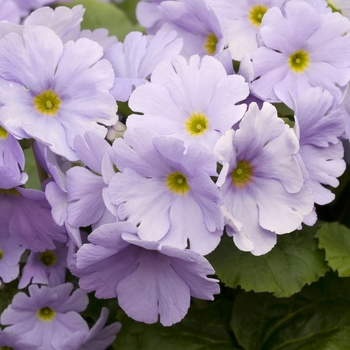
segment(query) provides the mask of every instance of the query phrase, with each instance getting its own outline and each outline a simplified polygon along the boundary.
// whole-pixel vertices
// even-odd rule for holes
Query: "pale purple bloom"
[[[68,193],[60,188],[55,181],[49,181],[45,187],[45,195],[52,208],[51,210],[52,218],[56,224],[65,228],[69,237],[73,242],[75,246],[79,247],[82,245],[81,234],[79,228],[71,225],[67,222],[68,195]],[[72,242],[67,243],[67,245],[71,246]]]
[[[109,198],[107,194],[107,187],[112,177],[115,173],[111,159],[112,155],[112,149],[108,142],[96,134],[87,132],[83,137],[79,135],[74,139],[74,148],[81,161],[85,163],[86,167],[78,166],[73,167],[66,172],[66,182],[68,198],[67,217],[67,221],[69,225],[76,227],[93,225],[93,229],[104,223],[116,222],[117,208],[110,204]]]
[[[165,326],[169,326],[179,321],[185,316],[190,305],[190,296],[207,300],[213,300],[213,295],[219,292],[217,280],[205,277],[215,272],[206,259],[199,254],[189,250],[182,250],[154,242],[140,240],[137,235],[137,228],[133,224],[126,222],[119,223],[103,225],[89,235],[90,244],[84,244],[76,254],[76,265],[72,267],[72,272],[80,278],[79,284],[82,289],[88,292],[95,291],[96,298],[118,298],[118,303],[128,315],[138,321],[149,323],[156,323],[160,314],[160,322]]]
[[[0,320],[2,325],[7,326],[6,330],[12,332],[20,334],[20,340],[34,344],[47,350],[58,350],[63,340],[75,332],[88,332],[88,326],[85,320],[78,313],[84,311],[88,304],[88,298],[85,292],[79,289],[75,290],[72,294],[73,286],[70,282],[56,287],[52,288],[44,286],[40,288],[36,285],[29,286],[29,296],[22,292],[17,293],[14,297],[12,303],[2,312]]]
[[[87,29],[79,31],[78,39],[79,38],[86,38],[93,41],[97,42],[103,49],[104,53],[105,52],[113,45],[118,42],[118,40],[116,36],[109,36],[109,32],[107,29],[103,28],[98,28],[92,31]]]
[[[80,30],[80,24],[82,21],[85,10],[82,5],[77,5],[71,9],[67,7],[61,6],[54,9],[47,7],[40,8],[34,11],[28,16],[24,22],[24,26],[44,26],[49,28],[53,30],[61,39],[64,44],[70,40],[75,41],[78,37]]]
[[[328,90],[338,102],[343,98],[344,90],[350,79],[350,21],[338,13],[320,13],[305,1],[291,1],[286,4],[284,11],[276,7],[269,10],[264,16],[260,32],[266,47],[259,47],[252,56],[255,76],[252,86],[256,94],[262,99],[272,101],[281,101],[292,107],[289,90],[296,100],[301,93],[312,87],[320,86],[324,90]]]
[[[234,0],[207,0],[208,4],[214,9],[218,16],[224,30],[225,42],[231,52],[232,58],[237,61],[241,61],[244,55],[251,56],[254,51],[261,45],[261,40],[259,31],[261,22],[267,10],[273,7],[280,7],[284,4],[285,0]]]
[[[71,162],[64,158],[52,152],[47,146],[35,141],[34,144],[34,149],[36,158],[39,163],[48,174],[52,176],[52,178],[50,178],[43,183],[46,197],[51,207],[51,212],[53,220],[57,225],[62,226],[66,229],[69,236],[76,246],[82,246],[81,238],[79,228],[71,225],[67,222],[67,217],[68,195],[66,188],[66,172],[71,166]],[[71,241],[67,245],[71,246]]]
[[[29,350],[45,350],[42,348],[37,349],[39,348],[35,345],[27,342],[23,342],[20,338],[20,335],[16,333],[10,332],[3,330],[4,331],[0,331],[0,346],[3,349],[24,350],[22,349]]]
[[[127,220],[137,225],[139,234],[142,239],[156,241],[182,249],[186,248],[189,242],[191,249],[201,254],[206,254],[212,251],[219,243],[223,228],[223,217],[220,207],[222,199],[219,191],[209,176],[216,176],[216,162],[215,157],[200,145],[192,144],[186,150],[182,141],[171,137],[158,136],[154,131],[147,129],[138,128],[131,130],[127,130],[123,139],[117,139],[112,146],[115,152],[114,161],[120,172],[116,173],[111,180],[108,189],[111,202],[118,207],[118,215],[121,220]]]
[[[17,138],[33,138],[47,145],[53,152],[75,161],[77,157],[73,149],[73,140],[76,135],[82,135],[87,131],[92,131],[105,138],[107,131],[106,126],[115,124],[118,119],[116,112],[117,108],[114,98],[109,94],[109,90],[112,86],[114,77],[113,69],[107,60],[101,59],[103,51],[99,45],[87,39],[80,39],[75,42],[70,41],[64,45],[59,37],[48,27],[23,27],[23,37],[15,33],[7,34],[0,42],[0,76],[5,79],[0,79],[0,92],[2,97],[0,111],[0,120],[9,132]]]
[[[8,227],[4,224],[0,224],[0,276],[3,283],[8,283],[14,280],[18,277],[19,273],[19,262],[22,255],[25,250],[25,248],[19,243],[18,239],[10,235]]]
[[[66,231],[62,228],[56,225],[53,220],[51,214],[51,208],[45,197],[44,192],[36,190],[18,187],[7,190],[0,190],[0,223],[8,225],[10,234],[14,237],[26,248],[36,252],[43,251],[47,249],[55,249],[54,240],[62,242],[66,242],[67,238]]]
[[[16,23],[16,24],[20,22],[20,17],[21,17],[19,8],[18,7],[12,0],[0,0],[0,21],[7,21],[12,23]]]
[[[244,77],[246,82],[250,85],[248,86],[251,87],[250,83],[253,79],[254,75],[253,66],[248,54],[245,54],[242,58],[242,59],[239,66],[238,74]],[[250,93],[246,99],[241,102],[244,103],[249,106],[250,103],[255,102],[259,105],[259,109],[261,109],[264,102],[264,101],[255,96],[253,93]]]
[[[247,97],[249,92],[248,84],[244,82],[244,78],[238,75],[227,75],[224,67],[218,60],[207,55],[201,59],[198,55],[194,55],[187,61],[183,56],[176,56],[171,62],[164,62],[158,65],[151,77],[151,83],[139,87],[130,95],[129,106],[133,111],[143,113],[141,116],[132,114],[127,120],[127,128],[141,127],[153,129],[160,135],[168,135],[182,140],[187,148],[192,143],[199,143],[211,151],[219,138],[223,134],[242,118],[246,109],[246,105],[236,105]]]
[[[303,93],[296,102],[295,115],[296,122],[295,127],[295,131],[299,138],[300,148],[299,152],[307,170],[313,187],[315,203],[322,205],[329,203],[336,197],[333,193],[321,185],[330,185],[336,188],[339,184],[338,178],[345,170],[346,165],[343,159],[344,152],[342,143],[340,139],[344,132],[345,122],[343,111],[339,106],[333,106],[333,96],[327,91],[322,92],[321,88],[312,88]]]
[[[10,189],[17,186],[22,185],[28,180],[28,174],[21,172],[24,168],[25,160],[24,156],[23,151],[17,140],[3,128],[2,128],[0,124],[0,189]]]
[[[221,52],[224,48],[225,44],[223,34],[223,30],[216,14],[212,8],[207,5],[205,1],[201,0],[183,0],[181,1],[162,1],[159,6],[159,10],[165,19],[165,23],[161,26],[161,31],[168,31],[175,30],[179,37],[183,38],[183,47],[182,54],[187,57],[197,54],[202,57],[206,55],[215,55]]]
[[[153,36],[146,36],[139,32],[132,32],[127,35],[123,43],[119,42],[109,48],[104,57],[110,61],[114,69],[115,75],[114,85],[111,91],[116,100],[124,102],[128,100],[132,91],[137,87],[148,82],[147,80],[150,76],[156,66],[163,61],[170,61],[171,58],[179,54],[182,48],[182,39],[176,39],[176,32],[158,32]]]
[[[18,287],[20,289],[24,288],[31,283],[34,284],[45,284],[51,287],[55,287],[65,282],[66,271],[67,267],[67,257],[68,247],[63,243],[59,243],[55,243],[56,248],[51,250],[46,250],[42,252],[31,252],[27,261],[22,271],[22,275],[19,282]]]
[[[305,181],[302,172],[296,157],[299,150],[298,140],[293,130],[277,117],[277,110],[271,105],[265,102],[261,111],[256,104],[252,102],[237,131],[229,130],[217,143],[215,152],[223,165],[217,184],[220,188],[224,199],[224,204],[228,213],[242,224],[242,229],[237,229],[228,225],[226,229],[228,234],[233,235],[234,241],[238,248],[245,251],[250,251],[255,255],[261,255],[272,249],[276,242],[276,234],[288,233],[298,228],[306,215],[311,212],[314,204],[312,192]]]
[[[325,0],[288,0],[285,2],[294,1],[301,1],[305,2],[309,4],[313,7],[320,13],[331,13],[332,11],[332,10],[328,5],[327,1]]]
[[[344,137],[349,140],[350,138],[350,89],[348,89],[341,104],[341,109],[342,107],[345,117],[345,133]]]
[[[116,322],[105,327],[104,327],[108,317],[109,310],[103,306],[100,317],[93,326],[88,333],[82,332],[77,332],[71,335],[70,337],[63,341],[61,348],[63,350],[104,350],[113,343],[115,339],[118,332],[120,331],[121,325],[119,322]]]
[[[142,27],[146,28],[148,34],[155,34],[160,28],[165,21],[165,17],[160,13],[158,6],[163,0],[142,0],[138,2],[136,9],[136,16],[138,21]],[[170,1],[166,0],[164,1]]]
[[[13,0],[17,5],[20,8],[22,15],[26,15],[32,10],[34,10],[40,7],[42,7],[53,3],[57,0]]]

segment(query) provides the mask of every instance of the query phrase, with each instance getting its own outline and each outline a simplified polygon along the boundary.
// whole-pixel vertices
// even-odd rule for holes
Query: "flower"
[[[159,4],[158,9],[161,14],[164,18],[164,23],[160,30],[165,31],[175,30],[179,37],[183,38],[183,46],[182,55],[189,57],[196,54],[202,57],[206,55],[215,55],[220,53],[224,48],[224,44],[223,30],[216,14],[212,8],[207,5],[206,1],[198,0],[183,0],[179,1],[163,1]]]
[[[8,283],[14,280],[18,277],[19,273],[19,262],[22,255],[25,250],[25,248],[19,243],[18,239],[10,235],[7,225],[0,224],[0,276],[3,283]]]
[[[42,348],[38,349],[39,348],[35,345],[27,343],[29,342],[24,342],[20,340],[20,335],[16,333],[10,332],[3,330],[4,331],[0,331],[0,346],[4,349],[23,350],[21,349],[30,350],[43,350]]]
[[[55,224],[51,215],[51,208],[45,197],[44,192],[35,190],[16,187],[6,190],[0,189],[0,223],[8,227],[11,235],[17,238],[20,243],[26,248],[36,252],[43,251],[47,249],[55,249],[54,239],[61,242],[66,242],[67,238],[66,231]]]
[[[104,350],[113,343],[116,337],[116,334],[120,331],[121,325],[118,321],[105,327],[104,326],[107,320],[109,314],[109,310],[103,306],[100,317],[96,322],[94,326],[90,329],[88,333],[82,332],[76,332],[71,335],[65,340],[63,342],[61,348],[63,350]]]
[[[61,39],[64,44],[70,40],[75,41],[78,37],[80,30],[80,24],[82,21],[85,10],[82,5],[77,5],[71,9],[64,6],[60,6],[54,9],[47,7],[43,7],[38,9],[34,11],[25,19],[24,24],[26,26],[44,26],[49,28],[53,30]]]
[[[0,124],[0,189],[10,189],[16,186],[23,185],[28,179],[28,175],[20,171],[24,169],[25,160],[24,156],[23,151],[17,140],[3,128],[2,128]]]
[[[260,32],[265,45],[257,49],[252,56],[255,79],[252,83],[253,90],[262,99],[272,101],[281,101],[292,107],[289,90],[296,100],[301,93],[312,87],[320,86],[324,90],[328,90],[334,97],[338,103],[343,96],[344,90],[350,80],[350,21],[338,13],[320,13],[305,1],[291,1],[286,4],[284,11],[276,7],[269,9],[264,16]]]
[[[146,36],[139,32],[131,32],[125,38],[123,43],[120,42],[113,45],[108,49],[104,57],[110,61],[113,67],[115,74],[115,80],[111,93],[117,101],[127,101],[134,88],[146,83],[155,67],[162,61],[168,61],[174,56],[179,54],[182,48],[182,39],[176,39],[176,31],[169,32],[158,32],[153,36]]]
[[[75,42],[70,41],[63,45],[62,41],[53,31],[45,27],[36,26],[23,28],[23,37],[15,33],[9,33],[0,42],[0,92],[2,97],[0,111],[0,120],[8,131],[17,138],[33,138],[45,144],[55,153],[63,156],[70,160],[78,160],[73,148],[73,140],[76,135],[82,135],[87,131],[92,131],[105,138],[107,132],[106,126],[115,124],[118,119],[116,112],[117,108],[114,98],[109,94],[109,90],[112,86],[114,77],[113,69],[107,60],[101,59],[103,51],[99,45],[87,39],[80,39]]]
[[[210,177],[217,175],[215,157],[202,146],[195,144],[190,145],[186,150],[182,141],[171,137],[158,136],[153,130],[137,128],[125,132],[124,139],[118,139],[113,143],[114,157],[114,162],[119,171],[111,179],[108,190],[111,203],[118,206],[118,215],[121,220],[127,220],[138,226],[138,232],[141,238],[145,240],[159,241],[164,244],[184,249],[190,244],[191,249],[201,254],[206,254],[213,250],[219,243],[223,228],[223,215],[220,208],[220,204],[222,200],[219,190]]]
[[[244,0],[235,0],[234,2],[229,0],[207,0],[210,6],[212,6],[219,18],[224,29],[225,41],[231,51],[232,59],[240,62],[245,54],[249,56],[261,45],[261,40],[259,30],[265,13],[271,8],[275,6],[281,8],[285,1],[286,0],[252,0],[248,1]]]
[[[51,287],[55,287],[65,282],[67,266],[67,253],[68,249],[66,245],[59,242],[55,243],[56,248],[52,250],[46,250],[42,252],[31,252],[25,266],[22,271],[22,275],[19,282],[18,287],[20,289],[24,288],[31,283],[42,284],[46,284]]]
[[[12,23],[16,23],[16,24],[20,22],[20,11],[16,3],[10,0],[0,0],[0,20],[3,21],[8,21]]]
[[[76,227],[93,225],[93,228],[103,223],[116,221],[117,210],[109,201],[107,194],[107,187],[112,177],[115,173],[111,159],[112,153],[112,149],[108,142],[96,134],[88,132],[83,137],[79,135],[74,139],[74,147],[78,156],[86,165],[86,167],[79,166],[75,166],[69,169],[66,174],[66,184],[68,196],[67,217],[67,221],[70,226]]]
[[[283,234],[293,231],[299,227],[303,220],[313,209],[313,197],[312,192],[305,182],[302,171],[296,158],[299,150],[298,140],[293,130],[277,117],[277,111],[271,104],[265,103],[260,111],[256,103],[252,103],[241,122],[237,131],[229,130],[218,142],[215,148],[215,153],[223,164],[217,183],[221,190],[224,200],[224,205],[228,213],[227,218],[228,222],[232,222],[231,216],[239,221],[243,225],[239,230],[229,225],[226,228],[228,234],[233,236],[234,242],[240,250],[251,251],[254,255],[266,254],[276,244],[276,234]]]
[[[299,139],[300,147],[299,153],[304,163],[313,187],[314,199],[315,203],[322,205],[329,203],[336,197],[333,193],[322,185],[330,185],[334,187],[339,185],[338,177],[345,171],[346,165],[343,159],[344,153],[343,146],[340,137],[344,134],[345,120],[342,109],[338,106],[333,106],[334,102],[332,95],[327,91],[322,92],[321,88],[311,88],[301,95],[299,99],[295,102],[295,131]]]
[[[82,289],[88,292],[95,291],[96,298],[109,298],[118,297],[118,302],[122,309],[131,317],[138,321],[149,323],[156,323],[160,314],[160,322],[165,326],[169,326],[181,320],[186,314],[190,304],[190,296],[207,300],[213,300],[213,294],[219,293],[219,286],[217,280],[205,277],[215,272],[206,259],[199,254],[192,251],[179,249],[154,242],[139,240],[136,226],[128,222],[120,222],[101,226],[88,236],[89,244],[84,244],[78,251],[75,258],[75,265],[70,266],[74,275],[80,277],[79,284]]]
[[[88,332],[88,326],[86,322],[78,313],[84,311],[88,303],[88,297],[82,290],[78,289],[72,293],[73,287],[72,283],[67,283],[53,288],[43,286],[40,288],[36,285],[29,285],[29,296],[22,292],[17,293],[14,297],[12,303],[2,312],[0,320],[2,325],[7,325],[6,331],[20,334],[20,340],[31,343],[46,350],[54,350],[59,349],[63,339],[76,332]]]
[[[249,95],[249,89],[242,76],[236,75],[228,76],[221,62],[211,56],[206,56],[202,59],[197,55],[190,57],[188,63],[183,56],[177,56],[171,62],[164,62],[158,65],[152,74],[150,84],[141,86],[134,91],[130,97],[129,106],[133,111],[143,113],[143,115],[132,114],[128,117],[126,126],[130,128],[142,127],[151,129],[162,135],[167,135],[183,140],[185,148],[194,143],[200,144],[212,151],[217,140],[222,135],[243,117],[246,108],[245,104],[237,105],[238,102],[243,100]]]

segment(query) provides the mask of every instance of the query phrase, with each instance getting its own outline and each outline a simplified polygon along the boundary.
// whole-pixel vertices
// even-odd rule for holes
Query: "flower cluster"
[[[259,255],[269,252],[276,245],[277,236],[299,229],[303,223],[312,227],[317,218],[315,206],[330,203],[334,197],[327,185],[336,187],[345,167],[343,144],[350,138],[350,97],[347,90],[350,79],[350,22],[346,15],[347,5],[328,5],[326,1],[288,0],[197,0],[139,1],[136,14],[147,33],[130,32],[122,42],[103,29],[92,31],[80,30],[85,9],[80,5],[73,7],[40,7],[54,1],[4,1],[0,2],[0,12],[9,14],[0,21],[0,274],[3,284],[19,279],[18,289],[28,288],[29,294],[20,291],[1,315],[0,322],[6,327],[0,334],[0,345],[31,349],[103,349],[113,342],[120,327],[119,322],[105,326],[109,311],[102,309],[100,318],[91,329],[80,314],[88,304],[87,293],[94,292],[96,299],[117,299],[120,307],[134,320],[169,326],[183,319],[189,309],[191,297],[212,301],[221,290],[213,268],[205,256],[217,248],[223,234],[229,235],[240,250]],[[23,149],[24,145],[31,145],[39,168],[42,189],[28,189]],[[80,287],[73,291],[73,284],[65,282],[67,269],[76,277]],[[281,105],[290,112],[282,119],[278,110]],[[344,7],[343,14],[334,11],[336,6]]]

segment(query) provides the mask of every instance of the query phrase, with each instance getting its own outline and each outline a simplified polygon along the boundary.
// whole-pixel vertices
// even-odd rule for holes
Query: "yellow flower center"
[[[3,250],[0,249],[0,260],[2,260],[4,253],[3,255]]]
[[[33,99],[33,103],[35,108],[39,113],[47,115],[47,116],[56,115],[59,109],[61,102],[61,101],[58,94],[54,93],[52,89],[48,89],[50,90],[44,91],[39,95],[38,95]]]
[[[176,171],[173,173],[168,175],[166,179],[166,184],[169,190],[174,193],[184,195],[191,190],[187,182],[187,177],[180,172]]]
[[[0,139],[6,139],[8,135],[8,133],[5,129],[0,126]]]
[[[269,8],[266,6],[264,6],[259,4],[257,5],[252,6],[248,13],[249,15],[249,19],[252,25],[257,26],[255,27],[260,27],[263,17]]]
[[[214,33],[211,33],[207,36],[204,47],[207,54],[210,55],[214,55],[216,51],[216,47],[218,42],[218,39]]]
[[[193,113],[188,119],[185,123],[185,127],[187,132],[192,136],[199,136],[204,135],[205,131],[209,129],[209,122],[207,118],[204,114],[200,113]]]
[[[237,163],[237,165],[235,169],[231,174],[232,181],[234,186],[240,189],[246,186],[247,184],[248,183],[252,181],[253,171],[253,167],[248,161],[242,160]]]
[[[306,51],[302,50],[298,50],[288,57],[288,62],[291,69],[292,70],[297,73],[300,73],[304,71],[308,68],[310,60],[309,55]]]
[[[1,346],[0,349],[1,350],[15,350],[11,347],[5,346]]]
[[[42,263],[47,266],[51,266],[55,265],[57,261],[57,257],[55,253],[54,252],[50,250],[43,251],[45,252],[40,253],[40,258],[39,258]]]
[[[50,321],[55,317],[55,311],[49,307],[47,306],[38,310],[37,314],[38,318],[45,322]]]

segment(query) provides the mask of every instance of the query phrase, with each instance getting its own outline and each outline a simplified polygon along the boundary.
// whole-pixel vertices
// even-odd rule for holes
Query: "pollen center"
[[[266,6],[264,6],[259,4],[251,7],[251,8],[249,11],[249,19],[252,25],[257,26],[255,27],[260,27],[263,17],[269,8]]]
[[[39,258],[41,262],[42,263],[47,266],[49,267],[55,265],[57,261],[57,257],[55,253],[54,252],[50,250],[43,251],[45,252],[40,253],[40,258]]]
[[[289,56],[288,61],[290,67],[294,72],[299,73],[303,72],[304,71],[308,68],[310,60],[309,55],[306,51],[302,50],[298,50],[291,55]]]
[[[204,134],[209,127],[209,122],[207,118],[204,114],[200,113],[193,113],[188,119],[185,123],[185,127],[187,132],[192,136],[200,136]]]
[[[211,33],[207,36],[204,47],[207,54],[210,55],[214,55],[216,51],[216,47],[218,42],[218,39],[214,33]]]
[[[8,135],[8,133],[5,129],[0,126],[0,139],[6,139]]]
[[[59,109],[61,102],[59,95],[55,93],[51,89],[46,91],[45,91],[38,95],[33,99],[33,103],[36,110],[42,114],[44,114],[48,116],[55,115],[56,115]]]
[[[3,250],[0,249],[0,260],[2,260],[3,256],[4,255]]]
[[[49,307],[47,306],[38,310],[37,314],[38,318],[45,322],[47,321],[51,321],[55,316],[55,311]]]
[[[166,184],[169,190],[176,194],[178,194],[185,195],[190,189],[189,185],[188,185],[186,176],[184,175],[180,172],[177,171],[173,173],[168,175],[166,179]]]
[[[14,348],[6,346],[2,346],[1,345],[0,350],[14,350]]]
[[[247,184],[248,183],[252,181],[253,171],[253,167],[248,161],[242,160],[237,163],[237,167],[236,168],[231,174],[233,185],[238,188],[242,188],[246,186]]]

